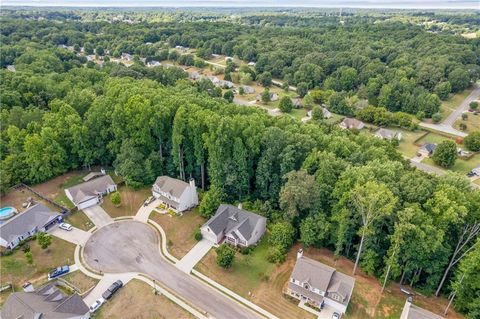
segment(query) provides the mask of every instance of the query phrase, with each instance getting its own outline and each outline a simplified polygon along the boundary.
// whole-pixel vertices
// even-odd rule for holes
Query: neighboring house
[[[226,58],[225,56],[225,62],[232,61],[233,61],[233,57],[231,57],[227,56]]]
[[[240,87],[244,88],[243,89],[245,94],[251,94],[255,92],[255,89],[252,87],[250,86],[244,85]]]
[[[471,172],[477,176],[480,176],[480,165],[478,166],[473,169],[472,170]]]
[[[38,232],[44,232],[56,223],[62,220],[62,217],[59,213],[51,211],[48,207],[40,203],[39,203],[18,214],[1,224],[0,225],[0,246],[11,249],[17,246],[19,242],[33,235]]]
[[[152,187],[152,192],[153,196],[162,201],[168,208],[178,212],[182,212],[198,205],[198,195],[196,189],[195,183],[193,179],[188,183],[178,179],[172,178],[168,176],[158,176]]]
[[[104,176],[95,178],[88,181],[64,190],[66,195],[75,205],[80,210],[91,206],[101,204],[103,196],[108,194],[117,190],[117,186],[109,175],[104,175]]]
[[[300,98],[293,98],[292,101],[293,107],[296,108],[301,108],[302,106],[302,102]]]
[[[383,139],[390,140],[396,139],[400,141],[402,136],[403,135],[399,132],[387,129],[381,128],[380,128],[375,132],[375,136]]]
[[[148,62],[147,63],[147,67],[156,67],[161,66],[161,63],[158,61],[150,61]]]
[[[100,171],[102,172],[91,172],[87,174],[87,175],[82,178],[83,181],[86,182],[92,179],[105,175],[105,171]]]
[[[328,119],[332,117],[332,113],[327,109],[324,107],[322,107],[323,118],[326,119]],[[312,116],[313,111],[311,110],[307,112],[307,116],[311,118]]]
[[[252,61],[248,63],[248,66],[255,67],[256,65],[256,63]]]
[[[47,319],[51,318],[60,319],[85,319],[90,318],[89,308],[78,294],[74,294],[69,296],[64,295],[61,291],[52,284],[47,284],[31,292],[13,292],[6,300],[0,312],[1,319]]]
[[[279,97],[278,94],[270,92],[270,101],[277,101]],[[258,94],[256,97],[256,101],[258,102],[262,100],[262,94]]]
[[[442,319],[444,318],[440,316],[414,305],[413,304],[408,298],[404,306],[400,319]]]
[[[364,128],[365,126],[363,122],[358,120],[354,118],[346,118],[340,123],[340,127],[343,129],[355,129],[360,130]]]
[[[330,306],[340,313],[345,313],[352,294],[355,282],[354,278],[339,272],[336,269],[314,260],[303,256],[303,251],[301,248],[297,254],[297,260],[286,289],[285,293],[295,298],[320,308],[323,305]]]
[[[220,80],[219,85],[222,88],[230,89],[234,87],[234,83],[230,81],[222,80]]]
[[[244,210],[240,207],[236,207],[232,205],[225,204],[221,204],[217,210],[214,216],[209,219],[201,228],[202,236],[215,244],[219,244],[224,241],[235,246],[241,246],[248,247],[257,243],[266,231],[266,218],[248,211]]]
[[[7,65],[6,69],[11,72],[16,72],[16,69],[14,65]]]
[[[189,79],[194,80],[196,80],[200,79],[201,76],[200,76],[199,72],[195,71],[190,71],[192,72],[188,72],[188,75]]]
[[[432,143],[425,143],[427,144],[423,144],[419,150],[419,153],[426,156],[432,156],[436,148],[436,144]]]
[[[133,56],[127,53],[122,53],[121,55],[121,59],[128,61],[132,61],[133,60]]]

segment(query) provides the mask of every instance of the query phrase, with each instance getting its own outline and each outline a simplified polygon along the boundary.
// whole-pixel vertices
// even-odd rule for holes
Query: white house
[[[317,307],[327,306],[333,308],[335,312],[341,313],[345,313],[352,295],[355,282],[354,278],[339,272],[336,269],[314,260],[303,256],[303,251],[301,248],[297,254],[297,260],[288,283],[285,293],[288,295]]]
[[[108,194],[117,190],[117,186],[109,175],[103,175],[103,176],[91,179],[81,184],[72,187],[64,190],[66,195],[75,205],[80,210],[91,206],[101,204],[103,196]]]
[[[17,246],[19,242],[39,232],[44,232],[62,219],[61,214],[52,211],[47,207],[39,202],[25,211],[0,224],[0,246],[11,249]]]
[[[202,236],[215,244],[219,244],[225,240],[225,242],[235,246],[243,246],[247,247],[256,244],[266,231],[266,218],[232,205],[222,204],[217,210],[215,215],[208,220],[201,228]]]
[[[198,196],[194,180],[192,178],[189,183],[184,182],[184,181],[166,176],[158,176],[152,187],[152,192],[153,196],[160,200],[169,208],[177,212],[182,212],[198,205]]]

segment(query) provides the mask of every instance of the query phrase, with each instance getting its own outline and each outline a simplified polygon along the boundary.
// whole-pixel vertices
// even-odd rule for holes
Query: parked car
[[[94,313],[99,307],[105,303],[105,299],[104,298],[100,298],[98,299],[89,307],[89,311],[90,313]]]
[[[336,312],[334,312],[332,316],[332,319],[339,319],[340,318],[340,314]]]
[[[155,200],[155,197],[154,196],[150,196],[150,197],[146,199],[143,206],[147,206]]]
[[[106,300],[110,299],[118,290],[119,289],[123,286],[123,282],[120,280],[116,280],[102,295],[102,297]]]
[[[467,173],[467,177],[472,177],[476,175],[475,173],[471,171],[472,172]]]
[[[69,271],[69,266],[67,265],[59,267],[58,267],[53,270],[49,272],[48,277],[49,280],[56,278],[68,273]]]
[[[60,228],[67,231],[71,231],[73,228],[70,224],[66,223],[60,223],[59,228]]]

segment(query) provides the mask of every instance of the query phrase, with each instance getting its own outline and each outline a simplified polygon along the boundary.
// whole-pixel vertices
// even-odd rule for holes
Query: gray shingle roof
[[[56,212],[53,212],[46,206],[40,203],[39,203],[22,212],[18,214],[12,218],[0,225],[0,237],[7,241],[9,243],[20,235],[22,235],[32,230],[36,227],[42,227],[50,220],[54,217],[60,215]]]
[[[67,296],[60,292],[56,287],[51,284],[47,284],[33,292],[16,292],[11,294],[7,299],[0,313],[1,319],[14,319],[18,318],[27,319],[54,319],[73,318],[84,315],[89,312],[89,308],[78,294]]]
[[[207,221],[205,225],[208,225],[211,230],[216,234],[223,234],[225,235],[236,230],[248,241],[251,237],[255,227],[264,217],[228,204],[221,204],[217,210],[215,215]]]
[[[182,195],[186,188],[189,187],[189,184],[181,180],[169,177],[170,176],[158,176],[155,182],[155,185],[161,189],[163,191],[170,194],[175,197],[178,198]]]
[[[406,315],[404,319],[442,319],[444,318],[424,309],[412,304],[411,302],[407,301],[406,301],[402,315]]]
[[[399,133],[395,131],[383,128],[379,128],[376,132],[375,135],[382,138],[391,140],[392,139],[397,138],[397,137]]]
[[[91,180],[72,187],[67,189],[66,189],[71,195],[73,199],[74,204],[80,203],[105,192],[111,185],[116,185],[112,179],[109,175],[105,175]]]
[[[89,181],[90,180],[99,176],[105,175],[101,172],[91,172],[89,173],[81,179],[85,182]]]

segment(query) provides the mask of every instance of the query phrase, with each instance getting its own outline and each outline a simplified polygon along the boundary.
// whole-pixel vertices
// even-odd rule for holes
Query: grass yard
[[[83,211],[77,211],[66,217],[66,222],[77,228],[87,231],[95,226],[91,220],[85,215]]]
[[[111,202],[110,195],[106,196],[103,201],[101,205],[112,218],[120,217],[125,216],[132,216],[136,214],[138,210],[146,199],[151,195],[151,188],[144,188],[137,190],[131,188],[126,186],[120,186],[118,189],[121,195],[121,204],[118,208]]]
[[[457,159],[453,167],[449,169],[449,170],[463,174],[467,174],[469,172],[474,168],[480,165],[480,154],[476,154],[467,160],[458,158]],[[429,165],[436,166],[443,169],[445,169],[439,166],[438,166],[434,163],[432,158],[426,158],[421,162]]]
[[[268,239],[264,238],[261,242],[250,255],[243,255],[237,252],[235,261],[232,267],[226,270],[220,267],[216,263],[216,254],[213,249],[207,254],[195,268],[199,271],[228,288],[272,313],[280,318],[290,319],[294,318],[311,319],[315,317],[297,306],[298,302],[293,302],[282,295],[283,288],[289,277],[294,264],[294,259],[290,258],[284,264],[277,266],[268,262],[266,256],[268,249]]]
[[[438,144],[446,140],[450,140],[455,142],[455,137],[440,134],[432,132],[429,132],[419,140],[418,143],[420,145],[427,143],[433,143]]]
[[[78,270],[61,277],[80,290],[80,293],[83,293],[87,291],[93,287],[95,287],[99,280],[89,277],[82,273],[82,272]]]
[[[470,133],[476,131],[480,131],[480,114],[475,115],[472,113],[467,113],[469,117],[465,121],[460,118],[453,124],[454,128],[459,129],[460,124],[462,123],[466,124],[467,127],[465,131],[466,133]]]
[[[197,207],[194,209],[186,212],[181,216],[172,216],[168,214],[161,214],[155,211],[151,213],[150,218],[160,225],[164,230],[166,234],[168,250],[174,256],[179,259],[186,255],[197,242],[194,237],[195,232],[198,227],[204,224],[205,219],[199,215]]]
[[[97,319],[108,318],[124,318],[147,319],[154,318],[171,319],[185,319],[194,318],[191,314],[162,295],[155,295],[152,288],[145,283],[138,280],[132,280],[124,287],[117,292],[115,296],[100,308],[93,317]]]
[[[411,158],[415,156],[419,148],[416,144],[415,146],[415,141],[421,137],[422,135],[426,134],[426,132],[421,130],[413,131],[397,128],[393,128],[391,129],[402,133],[402,138],[399,144],[398,150],[405,156],[409,158]]]
[[[75,245],[68,242],[52,236],[52,243],[47,250],[42,250],[36,241],[27,242],[30,246],[33,257],[33,264],[29,265],[25,257],[24,252],[20,249],[16,250],[12,255],[0,257],[0,271],[1,275],[0,282],[2,285],[10,281],[14,285],[17,291],[25,281],[36,281],[46,279],[48,271],[58,266],[69,265],[74,262],[74,253]]]
[[[450,115],[461,103],[468,95],[472,92],[473,88],[469,88],[459,93],[454,94],[449,97],[446,101],[442,101],[442,103],[440,107],[440,112],[442,116],[443,120],[444,119]]]

